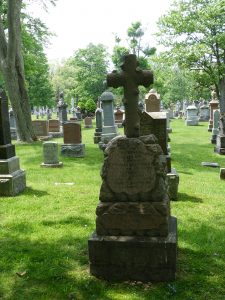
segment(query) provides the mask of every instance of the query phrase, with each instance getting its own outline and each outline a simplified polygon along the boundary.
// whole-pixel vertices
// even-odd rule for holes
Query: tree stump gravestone
[[[91,274],[97,277],[112,281],[135,280],[144,282],[173,280],[175,278],[177,243],[177,233],[176,218],[170,217],[170,209],[169,200],[166,189],[166,178],[164,160],[161,159],[163,152],[154,135],[139,136],[140,126],[140,119],[138,111],[138,85],[142,84],[146,86],[153,82],[153,74],[149,71],[142,71],[137,67],[136,55],[126,55],[121,74],[114,72],[108,75],[108,85],[115,87],[124,86],[125,120],[125,136],[118,136],[110,141],[104,153],[105,158],[101,174],[103,180],[100,191],[99,202],[96,211],[96,232],[92,234],[88,242],[90,267]]]

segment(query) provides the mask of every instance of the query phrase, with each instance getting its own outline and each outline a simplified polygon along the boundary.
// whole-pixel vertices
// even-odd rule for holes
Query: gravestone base
[[[179,176],[176,170],[177,169],[172,168],[170,173],[167,173],[168,190],[169,199],[172,200],[177,200],[178,194],[179,178]]]
[[[13,157],[12,157],[8,159],[1,159],[0,162],[0,173],[1,175],[6,174],[13,174],[11,173],[15,172],[20,169],[19,158],[15,156]]]
[[[11,157],[15,156],[15,145],[9,144],[5,145],[1,145],[0,148],[0,155],[1,159],[7,159]]]
[[[13,127],[10,128],[11,140],[17,140],[17,133],[16,128],[11,128]]]
[[[213,134],[211,138],[211,142],[212,144],[216,144],[217,135]]]
[[[68,157],[84,157],[85,155],[85,144],[81,144],[81,143],[79,144],[65,144],[61,145],[61,154]]]
[[[208,132],[212,132],[213,126],[213,124],[211,124],[211,121],[208,126]]]
[[[221,180],[225,180],[225,168],[220,168],[220,178]]]
[[[98,144],[101,140],[101,132],[96,132],[95,130],[94,137],[94,144]]]
[[[186,119],[186,122],[185,122],[187,126],[198,126],[199,121],[197,117],[196,119]]]
[[[93,128],[93,125],[84,125],[84,128]]]
[[[18,194],[23,191],[26,187],[26,178],[25,171],[21,170],[16,170],[18,171],[11,173],[13,174],[6,174],[0,175],[0,195],[3,196],[14,196]]]
[[[223,135],[219,134],[218,136],[217,134],[216,147],[214,148],[214,152],[215,152],[221,155],[225,155],[225,135]]]
[[[169,133],[167,134],[172,133],[172,128],[167,128],[167,133]]]
[[[132,280],[146,282],[170,281],[175,279],[177,252],[177,221],[175,217],[171,217],[168,237],[148,237],[126,236],[100,236],[95,233],[90,237],[88,243],[90,266],[90,270],[91,274],[99,278],[111,281],[121,281]]]
[[[50,135],[54,138],[59,138],[63,137],[63,132],[49,132]]]
[[[61,162],[60,162],[53,164],[49,164],[43,163],[40,165],[41,167],[52,168],[58,168],[63,167],[63,163]]]

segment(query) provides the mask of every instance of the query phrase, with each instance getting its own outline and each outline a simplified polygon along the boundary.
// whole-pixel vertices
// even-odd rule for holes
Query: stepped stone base
[[[85,155],[85,144],[64,144],[62,145],[61,146],[61,154],[68,157],[84,157]]]
[[[168,189],[168,193],[170,200],[177,200],[178,194],[179,178],[179,176],[176,170],[177,169],[172,168],[170,173],[167,173]]]
[[[99,278],[112,281],[121,281],[132,280],[145,282],[154,281],[170,281],[175,279],[177,251],[177,221],[175,217],[171,217],[168,237],[148,237],[126,236],[99,236],[95,233],[90,237],[88,242],[90,266],[90,270],[91,274]]]
[[[216,147],[214,148],[214,152],[215,152],[221,155],[225,155],[225,135],[223,135],[219,134],[218,136],[217,134]]]
[[[102,132],[99,132],[95,131],[94,136],[94,144],[98,144],[101,140],[101,136]]]
[[[0,175],[0,195],[3,196],[14,196],[21,192],[25,189],[26,185],[26,178],[25,171],[21,170],[19,170],[11,174],[6,174]]]

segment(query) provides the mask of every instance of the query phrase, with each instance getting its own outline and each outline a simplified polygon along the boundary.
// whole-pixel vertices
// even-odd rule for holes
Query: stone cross
[[[139,93],[138,86],[142,85],[146,87],[153,83],[153,75],[151,71],[144,70],[144,71],[138,68],[138,63],[136,57],[137,56],[133,54],[129,54],[124,56],[124,61],[121,67],[122,71],[120,72],[114,71],[110,74],[107,75],[107,86],[116,88],[122,86],[124,89],[124,98],[123,100],[125,108],[125,135],[130,138],[133,137],[138,137],[140,134],[140,121],[139,117],[138,108]]]
[[[8,100],[6,95],[4,91],[0,89],[0,159],[7,159],[11,157],[15,156],[15,146],[11,144],[11,138],[10,127],[8,109]]]

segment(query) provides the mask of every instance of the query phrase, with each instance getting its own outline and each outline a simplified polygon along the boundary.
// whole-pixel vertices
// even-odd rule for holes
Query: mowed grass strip
[[[172,214],[178,218],[178,252],[177,277],[176,281],[167,283],[143,284],[139,282],[109,283],[95,278],[89,275],[87,240],[95,228],[95,214],[101,182],[100,171],[104,157],[98,146],[93,144],[94,129],[83,129],[83,142],[86,148],[86,156],[82,158],[68,158],[59,156],[64,165],[62,169],[41,168],[42,158],[42,142],[37,142],[30,145],[16,144],[16,152],[20,159],[21,168],[26,169],[27,181],[27,188],[23,193],[15,197],[1,197],[0,214],[0,299],[14,299],[18,300],[31,299],[133,299],[210,299],[225,300],[225,182],[219,179],[219,169],[202,167],[201,162],[206,161],[219,163],[221,167],[225,167],[225,157],[215,154],[210,139],[211,133],[207,132],[207,123],[200,123],[200,126],[185,126],[183,120],[172,120],[171,125],[174,131],[170,134],[171,142],[172,166],[176,168],[180,176],[179,195],[178,201],[170,203]],[[56,139],[59,144],[59,150],[63,139]]]

